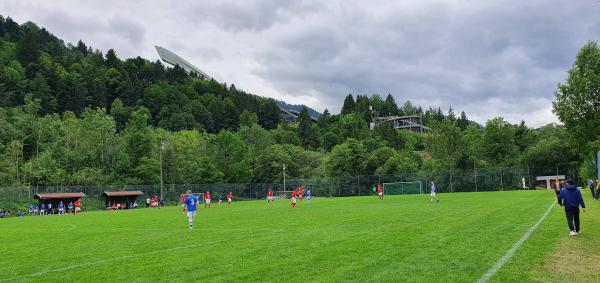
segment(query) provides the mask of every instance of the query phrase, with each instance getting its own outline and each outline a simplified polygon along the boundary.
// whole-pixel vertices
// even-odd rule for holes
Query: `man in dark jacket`
[[[581,205],[583,212],[585,212],[585,204],[582,197],[581,192],[577,188],[572,180],[569,179],[567,187],[561,190],[558,196],[558,201],[559,205],[564,206],[568,225],[570,230],[570,236],[577,236],[580,230],[579,205]]]

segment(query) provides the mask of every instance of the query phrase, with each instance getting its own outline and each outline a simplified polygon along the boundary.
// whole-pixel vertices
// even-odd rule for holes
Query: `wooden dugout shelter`
[[[103,192],[102,196],[105,200],[105,206],[108,207],[110,202],[111,203],[115,203],[113,202],[122,203],[126,203],[129,207],[129,204],[134,203],[137,199],[140,196],[144,195],[144,193],[140,191],[106,191],[104,192]]]
[[[47,193],[41,194],[39,193],[34,195],[34,199],[38,199],[40,204],[48,205],[50,202],[54,208],[58,208],[59,203],[62,201],[66,208],[69,202],[74,202],[86,196],[81,192],[77,192],[75,193]]]

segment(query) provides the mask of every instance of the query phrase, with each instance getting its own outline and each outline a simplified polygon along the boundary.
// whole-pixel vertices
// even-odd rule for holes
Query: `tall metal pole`
[[[478,190],[477,183],[477,177],[476,162],[477,161],[473,160],[474,166],[474,170],[475,186],[475,192],[479,191]]]
[[[161,199],[163,199],[164,195],[164,191],[163,172],[163,151],[165,147],[164,141],[162,139],[161,141],[159,154],[160,164],[160,189]]]
[[[286,166],[287,165],[283,164],[283,191],[287,190],[286,189],[286,176],[285,169],[286,171]]]
[[[532,185],[531,179],[531,175],[529,167],[529,165],[527,165],[528,176],[529,182],[529,189],[531,189]]]

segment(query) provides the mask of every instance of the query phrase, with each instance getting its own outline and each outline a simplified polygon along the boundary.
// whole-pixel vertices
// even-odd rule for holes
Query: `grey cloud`
[[[184,12],[185,16],[191,20],[198,23],[206,23],[218,26],[227,31],[239,32],[240,31],[260,31],[268,28],[280,22],[286,23],[291,16],[296,16],[300,13],[310,11],[314,6],[303,1],[273,0],[260,0],[256,1],[212,1],[202,2],[192,1]]]
[[[455,7],[423,4],[415,10],[405,12],[399,7],[390,13],[398,15],[378,21],[351,21],[362,16],[362,11],[352,11],[347,20],[337,22],[323,20],[320,25],[314,25],[301,36],[291,39],[285,35],[286,40],[273,40],[268,43],[277,45],[259,56],[264,68],[257,74],[265,78],[276,78],[273,85],[285,93],[293,93],[301,89],[304,81],[305,88],[316,89],[316,96],[327,96],[329,100],[338,102],[330,108],[338,110],[346,90],[356,93],[393,93],[399,100],[408,99],[415,101],[438,102],[445,108],[451,105],[460,110],[476,101],[483,107],[471,108],[475,116],[486,116],[476,112],[512,116],[540,107],[533,102],[542,98],[551,101],[555,87],[571,64],[578,49],[588,40],[597,40],[598,34],[589,33],[600,21],[592,7],[588,5],[571,5],[560,2],[532,1],[524,3],[518,2],[487,4],[474,3],[458,11]],[[510,103],[513,107],[505,107],[502,113],[495,105],[500,100]],[[335,82],[341,90],[337,91],[328,82]],[[524,96],[532,99],[523,101]],[[273,35],[275,39],[283,36]]]
[[[598,40],[600,35],[600,4],[595,1],[540,1],[444,1],[284,1],[268,0],[246,1],[145,1],[139,2],[113,1],[95,2],[63,1],[48,3],[44,1],[0,1],[0,10],[9,12],[20,22],[32,20],[71,42],[82,39],[89,45],[103,49],[114,48],[120,56],[154,55],[153,45],[158,44],[179,53],[190,62],[252,93],[267,94],[295,103],[304,102],[319,110],[339,111],[345,94],[393,94],[400,103],[409,100],[424,106],[452,107],[458,111],[463,110],[482,123],[494,116],[504,116],[513,123],[523,119],[536,126],[557,120],[549,111],[557,83],[564,80],[579,48],[589,40]]]
[[[121,15],[116,16],[112,17],[107,26],[105,32],[115,32],[131,43],[132,46],[138,47],[143,41],[145,34],[145,29],[138,23],[132,21],[125,16]]]

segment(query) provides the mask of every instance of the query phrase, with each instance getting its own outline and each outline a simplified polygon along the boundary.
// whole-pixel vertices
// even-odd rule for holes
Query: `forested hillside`
[[[310,120],[308,109],[303,107],[297,123],[283,124],[279,108],[273,100],[254,95],[217,82],[204,80],[177,67],[171,68],[139,57],[121,60],[112,48],[104,53],[79,41],[76,45],[66,44],[46,30],[30,22],[20,25],[11,19],[0,17],[0,185],[22,186],[41,185],[157,184],[159,179],[160,162],[159,157],[162,149],[166,183],[263,182],[276,182],[282,179],[281,165],[286,164],[288,178],[299,177],[338,176],[481,168],[485,167],[514,166],[549,167],[567,171],[579,167],[580,159],[564,142],[565,131],[562,126],[551,125],[538,129],[530,129],[523,123],[514,126],[501,118],[491,119],[484,127],[470,122],[463,111],[457,116],[452,109],[443,112],[439,107],[422,108],[407,101],[398,106],[392,95],[347,95],[340,114],[333,114],[325,110],[316,123]],[[420,115],[432,131],[422,134],[395,129],[388,123],[370,131],[368,123],[373,115]]]

